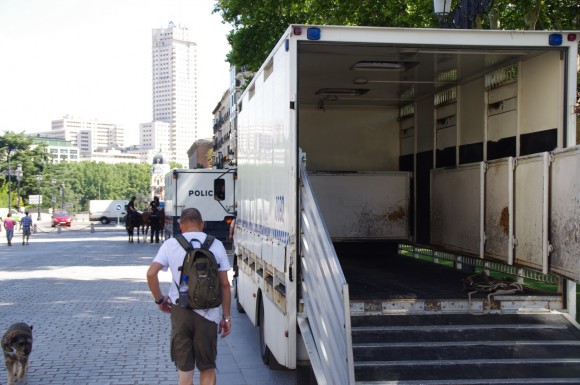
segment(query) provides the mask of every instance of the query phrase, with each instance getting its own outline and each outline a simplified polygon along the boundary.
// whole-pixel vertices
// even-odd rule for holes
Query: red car
[[[70,227],[72,222],[72,219],[70,215],[65,211],[58,211],[53,215],[52,226],[53,227],[55,227],[60,224],[62,226],[66,226]]]

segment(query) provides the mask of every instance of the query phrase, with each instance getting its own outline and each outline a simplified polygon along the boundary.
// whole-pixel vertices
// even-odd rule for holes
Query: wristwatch
[[[226,322],[231,322],[231,316],[222,316],[222,320],[224,320]]]
[[[165,299],[163,295],[160,300],[156,301],[154,301],[156,305],[160,305],[165,301],[163,300]]]

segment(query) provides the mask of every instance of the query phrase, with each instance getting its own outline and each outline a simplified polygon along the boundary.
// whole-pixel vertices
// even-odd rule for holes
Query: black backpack
[[[193,239],[189,242],[180,234],[175,237],[182,247],[187,251],[181,269],[180,283],[182,277],[186,275],[189,277],[188,284],[188,289],[189,302],[187,307],[193,309],[206,309],[218,307],[221,303],[221,291],[218,273],[219,265],[214,255],[209,249],[216,238],[208,234],[205,241],[200,248],[194,248],[191,242],[199,240]],[[179,283],[175,283],[179,288]]]

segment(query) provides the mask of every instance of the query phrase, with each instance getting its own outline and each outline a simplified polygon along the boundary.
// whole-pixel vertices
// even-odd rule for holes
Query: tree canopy
[[[72,204],[75,210],[87,209],[89,200],[98,199],[128,199],[135,194],[145,209],[148,201],[150,181],[150,166],[146,164],[130,164],[126,163],[112,164],[90,161],[53,163],[43,144],[33,145],[33,139],[22,133],[16,133],[8,131],[0,139],[0,169],[7,175],[8,165],[8,149],[10,149],[10,166],[13,175],[10,179],[5,175],[0,180],[0,207],[8,207],[8,182],[11,189],[11,207],[17,207],[18,183],[14,171],[18,164],[22,164],[22,177],[20,183],[20,194],[24,206],[29,206],[29,195],[43,195],[42,207],[47,208],[52,206],[52,196],[56,198],[57,202],[56,207],[60,206],[62,193],[61,189],[64,182],[64,190],[65,202]],[[41,176],[40,187],[37,175]]]
[[[369,0],[266,0],[258,2],[243,0],[216,0],[213,11],[220,14],[225,23],[229,23],[233,28],[228,37],[231,49],[226,58],[233,65],[251,71],[257,70],[288,26],[292,24],[351,25],[424,28],[431,27],[438,27],[438,22],[434,15],[432,0],[393,0],[389,1]],[[516,1],[495,0],[489,12],[498,20],[500,29],[572,29],[580,29],[580,2],[576,0],[561,0],[556,2],[547,0],[520,0]],[[478,27],[490,28],[489,14],[483,14],[478,21]],[[461,0],[456,0],[451,5],[455,7],[461,6]]]

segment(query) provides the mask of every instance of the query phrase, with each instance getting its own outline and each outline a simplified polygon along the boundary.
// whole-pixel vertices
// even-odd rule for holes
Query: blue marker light
[[[307,38],[310,40],[320,40],[321,32],[319,28],[315,28],[313,27],[307,29]]]
[[[562,45],[563,39],[562,35],[560,34],[550,34],[549,37],[549,45],[553,46],[557,46]]]

